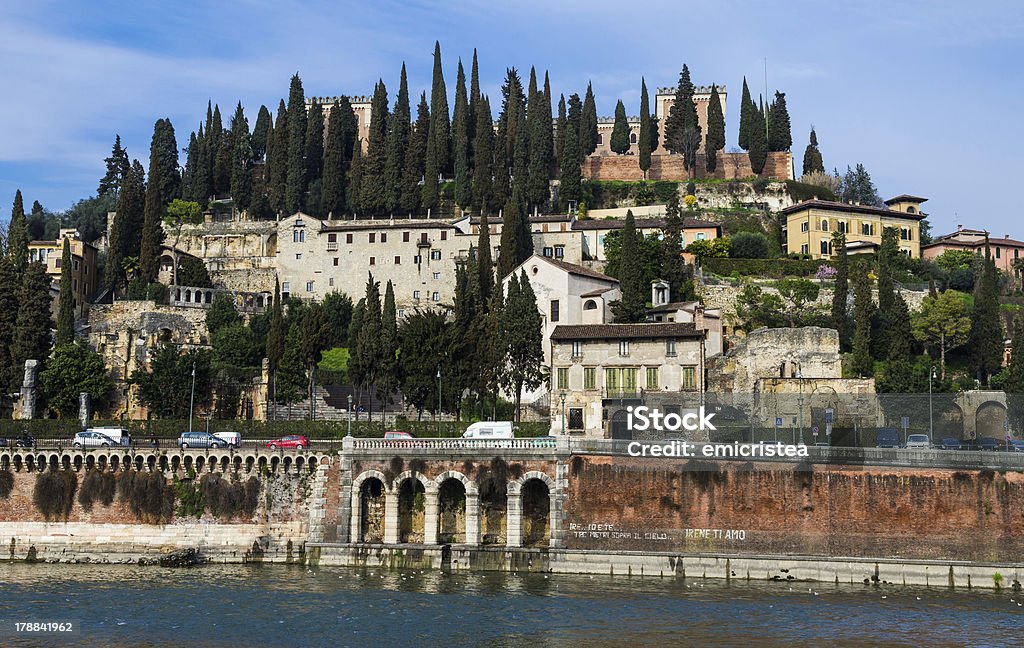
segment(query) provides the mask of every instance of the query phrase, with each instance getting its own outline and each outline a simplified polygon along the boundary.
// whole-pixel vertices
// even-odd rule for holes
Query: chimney
[[[697,303],[694,308],[693,317],[694,325],[696,330],[706,330],[704,319],[704,308],[701,303]]]
[[[962,224],[957,224],[957,232],[962,231],[963,227]]]

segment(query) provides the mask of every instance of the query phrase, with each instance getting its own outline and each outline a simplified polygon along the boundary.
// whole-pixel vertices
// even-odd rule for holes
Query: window
[[[617,391],[619,388],[619,370],[616,368],[605,368],[605,389],[609,391]]]
[[[696,389],[697,386],[696,381],[696,368],[692,366],[683,366],[681,374],[681,389]]]
[[[841,233],[845,234],[849,232],[849,225],[848,221],[838,221],[837,226],[837,231]]]
[[[296,256],[296,260],[301,260],[302,258],[302,253],[296,253],[295,258]]]
[[[872,223],[863,222],[861,225],[861,234],[864,235],[870,236],[874,235],[874,224]]]
[[[673,339],[667,339],[666,342],[666,356],[676,356],[676,341]]]
[[[825,231],[825,232],[829,231],[829,223],[827,219],[822,219],[821,222],[821,231]]]
[[[432,301],[437,302],[441,301],[440,300],[440,293],[436,291],[432,293]]]
[[[805,243],[801,245],[801,254],[808,254],[809,252],[809,245]]]
[[[79,261],[78,259],[74,259],[73,263],[74,267],[74,270],[77,271],[79,270]]]
[[[564,258],[564,246],[555,246],[554,251],[555,258]]]
[[[999,246],[995,247],[995,258],[1000,260],[1001,256],[1001,250]]]
[[[334,259],[333,257],[333,266],[337,267],[339,264],[339,260],[336,256]]]
[[[336,233],[329,233],[328,236],[328,243],[336,243],[337,241],[337,237]]]
[[[332,277],[330,278],[329,279],[329,287],[333,287],[334,285],[334,278]]]
[[[569,383],[569,372],[568,368],[557,368],[557,389],[568,389]]]
[[[544,247],[542,253],[544,257],[549,257],[549,258],[553,256],[553,248],[551,247]]]
[[[353,241],[353,234],[351,233],[347,233],[346,236],[346,243],[350,245]]]
[[[820,243],[820,253],[823,255],[827,255],[831,254],[832,245],[829,241],[821,240]]]
[[[306,291],[309,292],[313,292],[314,290],[314,281],[307,281],[306,286]]]
[[[419,265],[422,261],[422,257],[419,255],[415,255],[414,258],[413,263]]]
[[[386,232],[382,232],[380,236],[380,242],[382,243],[386,243],[387,241],[387,234]]]
[[[403,309],[399,309],[398,312],[398,317],[400,318],[404,318],[405,316],[405,310]]]
[[[915,207],[911,206],[908,206],[906,210],[908,214],[909,213],[912,214],[916,213],[916,211]]]
[[[638,385],[637,383],[638,369],[634,367],[632,368],[622,368],[622,380],[621,382],[623,391],[632,392],[636,392]]]
[[[704,232],[698,232],[696,235],[696,240],[698,241],[702,241],[707,239],[707,234]]]
[[[443,241],[447,240],[447,236],[448,232],[444,230],[442,230],[440,234],[440,237],[442,241]]]
[[[370,258],[369,256],[369,264],[370,266],[374,266],[375,264],[375,257],[371,256]]]
[[[603,134],[599,133],[597,137],[597,143],[598,145],[602,145],[603,143]]]
[[[440,279],[440,272],[434,272],[433,275],[433,279],[438,280]]]
[[[432,250],[431,253],[431,260],[441,260],[442,256],[441,255],[441,251],[439,250]]]
[[[400,265],[401,263],[401,257],[399,256],[395,256],[394,259],[394,264],[396,265]]]
[[[912,230],[909,228],[900,228],[900,234],[901,240],[908,241],[912,240]]]
[[[583,310],[597,310],[597,304],[595,300],[590,299],[584,303]]]
[[[376,233],[372,232],[368,234],[368,242],[371,243],[375,243],[376,239]]]
[[[559,300],[550,300],[550,318],[552,322],[558,322],[560,313],[559,312]]]
[[[282,293],[289,293],[290,291],[290,282],[284,281],[286,282],[283,282],[281,287]]]
[[[419,300],[421,295],[419,290],[414,290],[413,293],[413,297],[415,300]]]
[[[646,388],[649,390],[659,390],[659,371],[658,367],[648,367],[646,370]]]
[[[582,357],[582,342],[578,340],[572,342],[572,358],[578,358]]]
[[[55,268],[61,268],[61,263],[62,259],[58,257],[58,258],[55,259]]]
[[[809,230],[809,223],[807,222],[802,222],[801,225],[801,232],[808,232]]]
[[[1015,260],[1019,258],[1019,249],[1014,249],[1014,258]]]
[[[568,423],[569,430],[584,430],[584,423],[583,408],[576,407],[572,408],[569,408]]]
[[[584,370],[584,390],[592,390],[596,389],[596,368],[592,367],[586,367]]]
[[[407,232],[403,232],[403,242],[409,242],[410,238],[410,232],[406,231]]]
[[[619,356],[629,356],[629,340],[620,340],[619,345]]]
[[[297,243],[300,242],[300,235],[303,231],[297,229],[293,231],[293,243]]]
[[[630,143],[632,144],[636,144],[637,142],[637,137],[636,133],[631,133],[630,136]]]

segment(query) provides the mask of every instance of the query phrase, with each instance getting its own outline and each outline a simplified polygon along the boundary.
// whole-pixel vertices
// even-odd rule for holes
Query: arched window
[[[915,207],[911,206],[908,206],[907,209],[907,213],[913,214],[917,212],[916,211]]]
[[[821,222],[821,231],[829,231],[829,223],[827,219],[823,219]]]
[[[636,144],[637,142],[637,137],[636,133],[631,133],[630,136],[630,143],[632,144]]]
[[[585,310],[593,310],[597,309],[597,304],[595,300],[591,299],[585,302],[583,308]]]

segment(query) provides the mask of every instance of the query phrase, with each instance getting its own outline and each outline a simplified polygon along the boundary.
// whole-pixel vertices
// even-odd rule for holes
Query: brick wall
[[[590,156],[583,161],[583,177],[593,180],[639,181],[643,179],[638,156],[632,155],[608,155],[606,156]],[[682,156],[655,152],[652,157],[648,180],[660,180],[683,181],[690,179],[684,167]],[[741,179],[755,175],[750,167],[749,159],[746,153],[721,153],[718,157],[718,165],[713,177],[721,179]],[[790,152],[769,152],[763,175],[767,177],[785,180],[792,179],[792,156]],[[697,178],[711,177],[705,170],[705,162],[703,154],[699,154],[697,164]]]

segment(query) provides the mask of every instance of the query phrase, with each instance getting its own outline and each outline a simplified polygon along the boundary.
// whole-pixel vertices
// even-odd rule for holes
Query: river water
[[[683,645],[987,646],[1020,645],[1024,632],[1024,596],[1006,592],[835,585],[654,578],[485,573],[457,573],[264,566],[206,566],[179,570],[121,565],[33,565],[0,563],[0,646],[186,647],[467,646],[568,646]],[[31,635],[14,631],[19,621],[73,621],[78,635]]]

